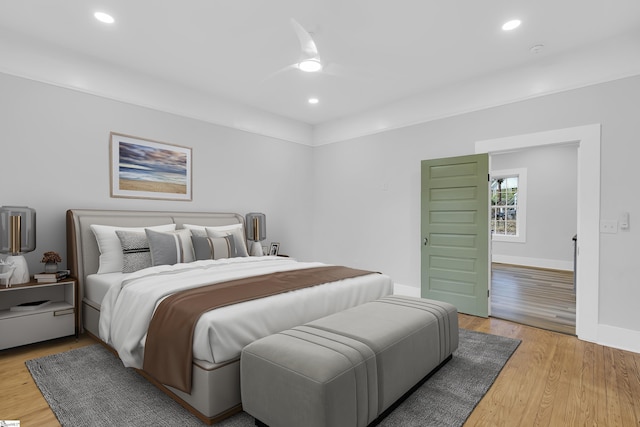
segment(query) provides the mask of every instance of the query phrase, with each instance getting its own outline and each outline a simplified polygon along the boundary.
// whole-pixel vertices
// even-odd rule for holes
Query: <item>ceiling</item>
[[[248,106],[310,125],[317,125],[373,110],[417,94],[475,79],[504,70],[533,66],[576,50],[584,50],[603,41],[640,32],[640,0],[545,0],[525,1],[503,0],[269,0],[134,0],[21,0],[0,2],[0,35],[7,43],[18,42],[36,46],[52,57],[77,58],[110,67],[122,73],[157,79],[168,86],[185,88],[228,102]],[[305,73],[296,69],[281,70],[299,59],[301,47],[289,21],[295,19],[313,36],[326,68],[322,73]],[[509,33],[501,29],[502,23],[514,18],[522,19],[522,25]],[[110,26],[93,18],[95,11],[107,12],[116,19]],[[307,101],[309,97],[318,97],[319,103],[311,106]],[[537,54],[529,51],[536,45],[545,45]]]

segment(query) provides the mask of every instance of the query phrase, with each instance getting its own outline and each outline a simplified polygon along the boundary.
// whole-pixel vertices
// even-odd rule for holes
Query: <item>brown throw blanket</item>
[[[150,323],[147,335],[144,355],[143,370],[163,384],[174,387],[187,393],[191,393],[193,348],[193,336],[196,323],[201,315],[210,310],[229,305],[348,278],[372,274],[371,271],[358,270],[340,266],[324,266],[320,267],[279,272],[218,283],[178,292],[164,299],[157,308]]]

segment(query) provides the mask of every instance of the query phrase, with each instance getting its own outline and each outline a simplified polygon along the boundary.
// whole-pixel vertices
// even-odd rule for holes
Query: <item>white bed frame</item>
[[[98,329],[100,309],[99,303],[85,299],[84,289],[87,275],[97,273],[99,264],[99,251],[95,237],[90,228],[90,224],[96,224],[129,227],[140,227],[176,223],[177,228],[182,228],[183,224],[190,224],[208,226],[230,225],[244,222],[243,216],[233,213],[132,211],[71,209],[67,211],[66,219],[67,227],[67,252],[68,268],[79,283],[79,292],[81,329],[99,339]],[[239,359],[219,364],[215,364],[204,361],[194,360],[193,368],[192,393],[188,394],[173,388],[158,383],[146,375],[149,380],[206,423],[211,424],[235,413],[241,411]]]

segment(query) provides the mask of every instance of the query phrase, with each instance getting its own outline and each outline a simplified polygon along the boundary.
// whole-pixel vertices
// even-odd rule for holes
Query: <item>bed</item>
[[[175,289],[191,289],[201,286],[269,274],[325,267],[322,263],[299,262],[292,258],[271,256],[259,257],[243,256],[240,246],[246,245],[243,228],[244,220],[241,215],[233,213],[197,212],[123,211],[71,209],[67,211],[67,251],[68,267],[79,282],[79,307],[82,330],[95,336],[117,353],[125,365],[138,369],[152,382],[204,421],[212,423],[241,410],[239,360],[241,348],[257,339],[393,293],[393,282],[384,274],[365,274],[223,307],[206,312],[196,324],[193,339],[189,392],[160,383],[142,369],[149,321],[160,303]],[[134,251],[127,252],[126,238],[144,229],[151,243],[159,236],[170,234],[193,235],[218,229],[233,230],[208,241],[226,239],[228,253],[210,260],[194,257],[178,258],[179,262],[154,265],[136,264]],[[108,258],[105,236],[109,236],[109,244],[113,246],[113,234],[117,228],[120,246],[114,248],[120,257],[125,256],[124,264],[113,263],[115,258]],[[166,254],[151,247],[155,261]],[[178,246],[187,245],[190,241],[184,240]],[[128,317],[132,313],[136,316],[132,321]],[[194,236],[192,243],[198,245]]]

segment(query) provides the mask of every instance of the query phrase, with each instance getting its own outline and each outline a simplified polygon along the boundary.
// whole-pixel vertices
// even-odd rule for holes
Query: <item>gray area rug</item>
[[[99,344],[95,344],[66,352],[27,361],[26,365],[40,390],[60,422],[64,426],[105,426],[109,425],[128,426],[203,426],[202,422],[146,380],[132,369],[124,368],[119,359]],[[379,426],[461,426],[490,387],[507,361],[519,345],[519,340],[460,329],[460,345],[453,358],[383,420]],[[215,425],[222,427],[254,427],[254,419],[245,413],[240,413]]]

